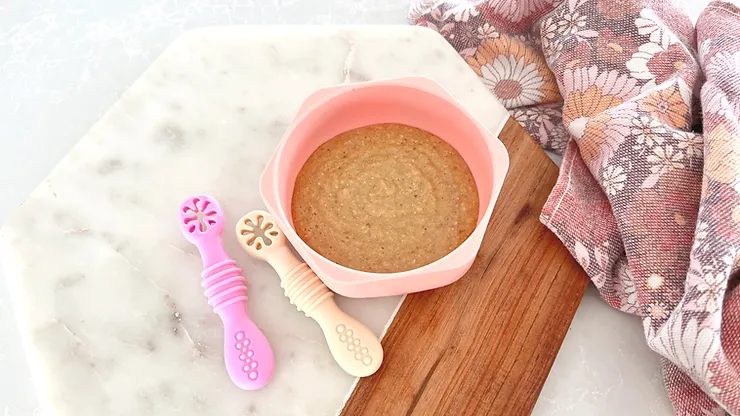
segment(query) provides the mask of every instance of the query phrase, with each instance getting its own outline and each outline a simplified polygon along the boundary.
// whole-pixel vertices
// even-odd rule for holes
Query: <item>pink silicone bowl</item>
[[[267,207],[277,218],[279,225],[296,250],[327,286],[337,293],[350,297],[377,297],[417,292],[450,284],[465,275],[475,259],[509,165],[508,151],[497,138],[464,110],[458,102],[437,83],[425,78],[405,78],[392,80],[331,87],[317,91],[305,100],[268,163],[261,179],[260,190]],[[341,133],[356,128],[379,123],[399,123],[419,128],[437,135],[455,148],[468,164],[477,185],[480,201],[477,226],[469,238],[448,255],[428,265],[408,271],[395,273],[369,273],[351,269],[332,262],[311,249],[297,234],[293,226],[291,211],[291,204],[294,182],[301,168],[311,154],[323,143]]]

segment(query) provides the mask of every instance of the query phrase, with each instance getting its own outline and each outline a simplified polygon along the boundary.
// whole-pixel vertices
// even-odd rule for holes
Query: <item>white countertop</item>
[[[69,150],[165,48],[183,31],[205,25],[226,24],[406,24],[407,0],[360,0],[352,2],[305,0],[263,2],[237,1],[174,0],[113,2],[40,0],[35,2],[15,2],[0,6],[0,111],[4,116],[0,157],[1,223],[5,222],[11,213]],[[591,287],[587,293],[568,334],[535,410],[536,415],[617,415],[632,410],[631,414],[670,414],[671,408],[663,388],[658,359],[645,345],[639,320],[608,308]],[[38,414],[37,403],[4,284],[0,284],[0,415],[9,416]]]

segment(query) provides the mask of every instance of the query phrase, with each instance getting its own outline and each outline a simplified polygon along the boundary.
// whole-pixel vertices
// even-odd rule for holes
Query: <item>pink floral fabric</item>
[[[712,2],[694,25],[674,2],[666,0],[414,0],[410,10],[410,21],[437,31],[451,43],[490,90],[543,148],[564,153],[559,178],[541,215],[541,220],[561,239],[611,306],[641,317],[648,346],[661,355],[666,388],[678,415],[705,415],[740,414],[740,298],[737,292],[740,238],[740,9],[730,3]]]

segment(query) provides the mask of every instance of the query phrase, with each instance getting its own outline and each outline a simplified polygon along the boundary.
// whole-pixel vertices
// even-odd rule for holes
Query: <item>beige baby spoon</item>
[[[318,323],[323,331],[331,353],[341,368],[352,376],[363,377],[373,374],[381,365],[383,357],[382,347],[375,334],[364,325],[338,308],[333,298],[334,293],[329,290],[310,268],[295,257],[289,248],[285,237],[275,222],[271,214],[263,211],[253,211],[240,219],[236,226],[236,233],[239,243],[251,256],[267,261],[279,275],[285,294],[296,307]]]

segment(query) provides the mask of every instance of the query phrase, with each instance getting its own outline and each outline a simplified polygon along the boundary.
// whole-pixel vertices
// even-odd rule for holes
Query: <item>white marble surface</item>
[[[88,0],[40,0],[31,2],[12,0],[0,4],[0,110],[4,134],[0,138],[3,149],[0,155],[0,223],[6,222],[9,216],[89,128],[120,96],[174,38],[187,29],[214,24],[354,24],[358,23],[405,24],[407,0],[358,0],[351,2],[316,0],[279,0],[259,2],[244,0],[134,0],[123,2]],[[595,290],[589,289],[566,338],[534,413],[538,415],[573,415],[670,414],[670,406],[661,385],[657,358],[644,346],[639,321],[613,310],[599,300]],[[40,415],[5,285],[0,282],[0,416]],[[689,12],[695,18],[708,0],[688,1]]]

